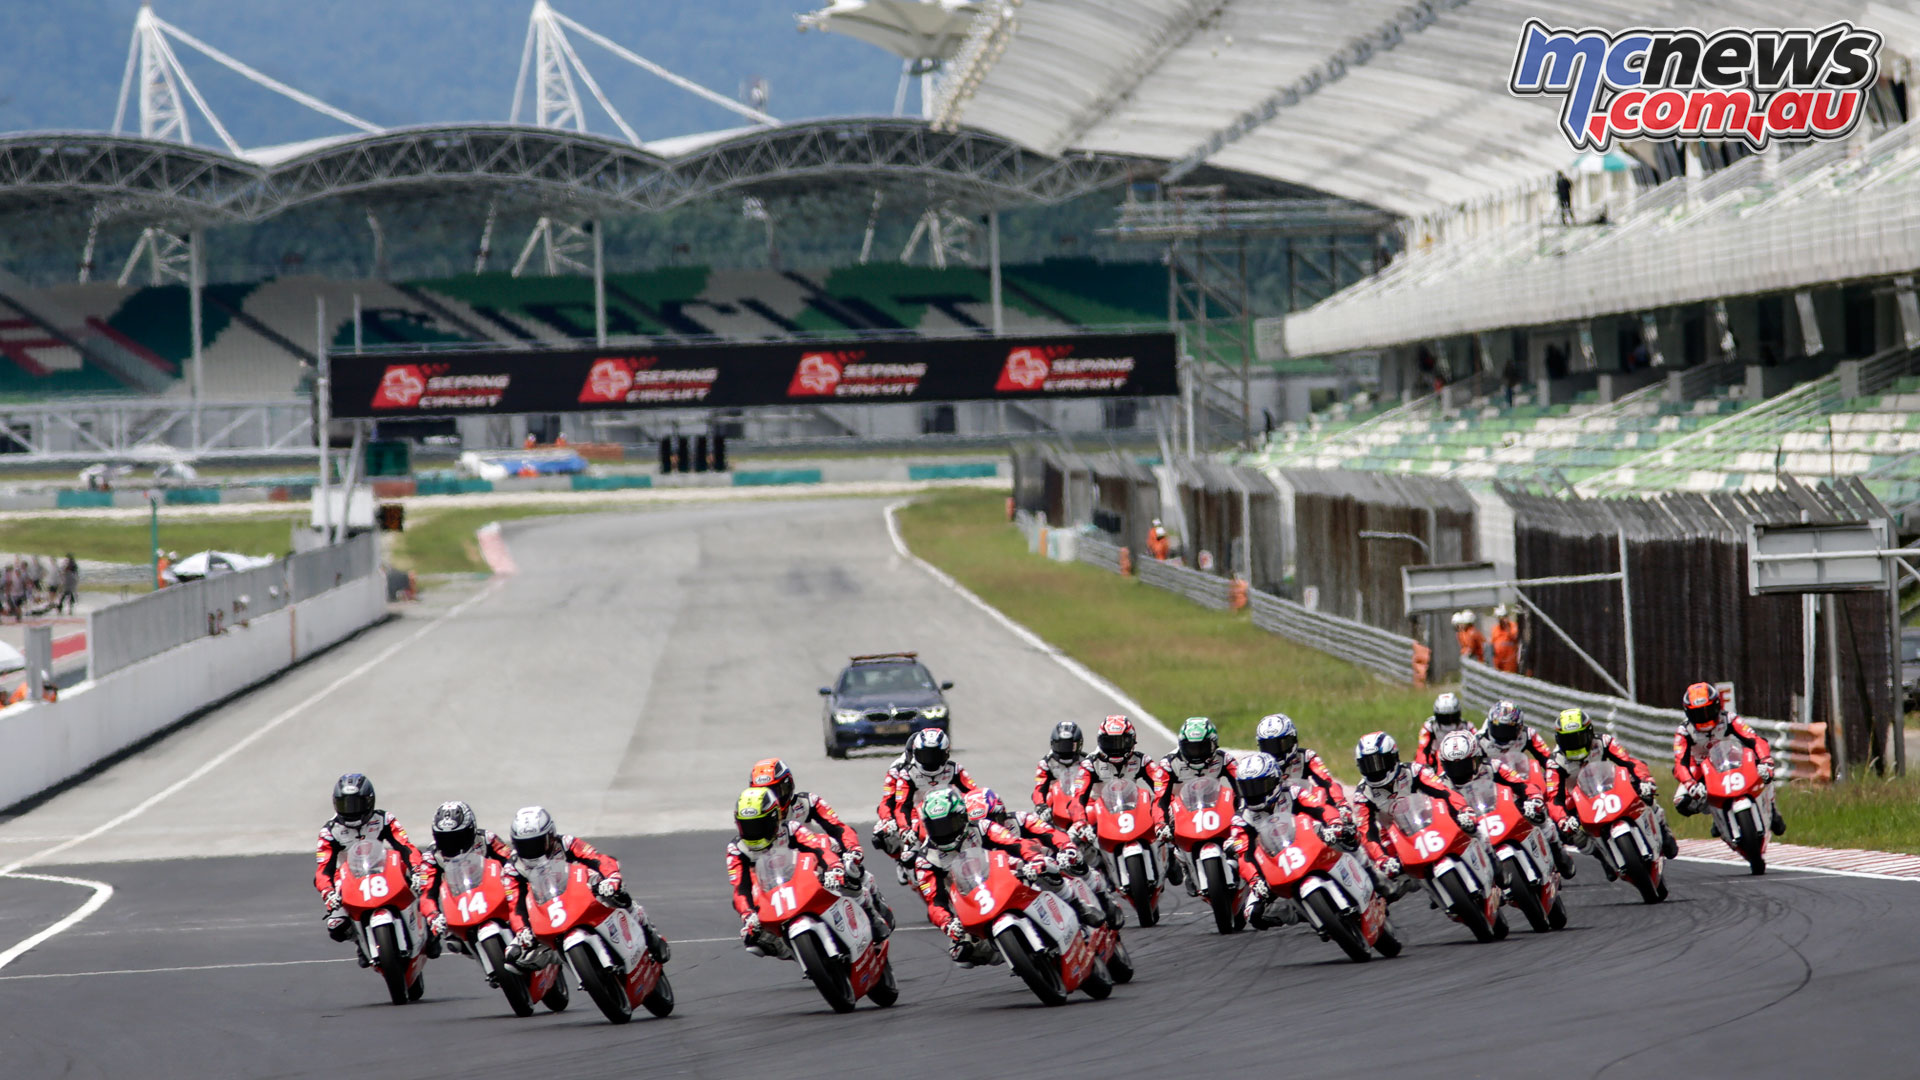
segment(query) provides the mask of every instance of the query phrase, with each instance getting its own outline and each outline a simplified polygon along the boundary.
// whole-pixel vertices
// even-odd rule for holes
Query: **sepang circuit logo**
[[[1575,150],[1606,151],[1616,139],[1739,139],[1758,150],[1775,141],[1833,140],[1845,137],[1858,125],[1878,73],[1882,35],[1841,21],[1820,29],[1723,29],[1709,35],[1697,29],[1636,29],[1614,32],[1597,29],[1552,28],[1530,19],[1521,32],[1508,87],[1515,96],[1562,96],[1561,130]]]
[[[1135,365],[1134,357],[1072,357],[1073,346],[1069,344],[1019,346],[1010,350],[995,386],[996,393],[1059,393],[1113,391],[1125,388]]]
[[[848,350],[829,352],[809,352],[801,356],[788,387],[787,396],[791,398],[812,397],[911,397],[928,371],[926,363],[879,363],[865,361],[865,351]]]
[[[658,356],[597,358],[591,366],[578,396],[581,404],[660,404],[704,401],[711,392],[718,376],[718,368],[657,368]]]
[[[485,409],[497,406],[510,382],[510,375],[502,374],[449,375],[447,364],[388,365],[372,399],[371,408],[379,410],[418,409]]]

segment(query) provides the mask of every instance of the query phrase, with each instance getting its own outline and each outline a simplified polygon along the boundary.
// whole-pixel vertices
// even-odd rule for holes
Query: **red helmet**
[[[1723,715],[1722,705],[1718,692],[1711,684],[1700,682],[1689,686],[1684,694],[1683,705],[1687,720],[1697,731],[1707,731],[1719,723]]]
[[[1101,756],[1111,761],[1120,761],[1134,751],[1136,736],[1135,728],[1131,720],[1123,714],[1108,715],[1101,725],[1097,741],[1097,748]]]
[[[791,771],[780,758],[768,758],[755,763],[750,774],[750,786],[770,789],[781,808],[786,809],[791,802],[795,787]]]
[[[969,820],[976,822],[983,820],[999,820],[1005,812],[1004,804],[992,789],[983,788],[967,794],[964,801]]]

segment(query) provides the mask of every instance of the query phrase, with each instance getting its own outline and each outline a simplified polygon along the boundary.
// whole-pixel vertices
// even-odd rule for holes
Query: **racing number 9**
[[[1118,814],[1116,819],[1118,828],[1123,834],[1132,832],[1134,825],[1134,817],[1133,813],[1123,811]]]

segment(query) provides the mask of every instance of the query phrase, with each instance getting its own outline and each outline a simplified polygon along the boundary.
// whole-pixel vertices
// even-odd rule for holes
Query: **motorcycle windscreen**
[[[1708,750],[1707,757],[1715,772],[1724,773],[1741,771],[1745,765],[1747,749],[1738,739],[1728,736],[1716,740]]]
[[[760,859],[756,868],[757,875],[764,888],[771,889],[787,883],[793,879],[797,865],[796,854],[790,849],[778,846]]]
[[[1296,826],[1294,814],[1288,813],[1278,813],[1267,816],[1255,826],[1256,836],[1263,850],[1270,854],[1276,854],[1292,846],[1296,835]]]
[[[485,856],[477,852],[470,852],[445,862],[443,873],[443,880],[449,895],[458,896],[480,887],[485,878]]]
[[[1189,811],[1213,807],[1219,799],[1222,783],[1220,779],[1212,777],[1203,777],[1185,782],[1181,787],[1179,796],[1182,803]]]
[[[1435,815],[1434,799],[1418,791],[1395,799],[1392,809],[1393,821],[1403,834],[1411,837],[1427,829],[1433,822]]]
[[[386,849],[382,844],[370,839],[361,839],[349,846],[346,855],[346,867],[355,878],[364,878],[378,876],[383,873],[386,863]]]
[[[1500,806],[1498,793],[1492,780],[1483,778],[1472,782],[1462,791],[1475,815],[1483,817],[1497,813]]]
[[[1618,768],[1610,761],[1602,759],[1590,762],[1581,769],[1576,780],[1577,787],[1582,793],[1590,798],[1612,791],[1616,785]]]
[[[972,893],[986,884],[991,874],[991,861],[985,852],[977,847],[968,847],[959,854],[953,865],[951,875],[955,891],[962,893]]]
[[[1139,804],[1139,787],[1132,781],[1115,779],[1105,782],[1101,795],[1104,806],[1110,811],[1116,813],[1131,811]]]
[[[559,898],[567,892],[570,881],[569,869],[566,860],[561,858],[549,858],[538,861],[528,872],[527,879],[529,893],[534,900],[543,903]]]

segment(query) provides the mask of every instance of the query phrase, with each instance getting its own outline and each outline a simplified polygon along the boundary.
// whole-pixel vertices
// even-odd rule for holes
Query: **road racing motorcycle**
[[[1182,860],[1189,880],[1210,905],[1218,933],[1229,934],[1236,930],[1236,877],[1231,859],[1225,851],[1235,811],[1235,798],[1231,787],[1220,777],[1201,777],[1178,784],[1170,801],[1175,857]]]
[[[949,873],[952,909],[964,928],[978,938],[990,941],[1043,1005],[1062,1005],[1076,989],[1097,1000],[1108,998],[1115,982],[1092,935],[1080,922],[1071,905],[1038,885],[1025,864],[1000,851],[988,851],[974,844],[960,851]],[[1110,954],[1123,956],[1116,931],[1106,927]]]
[[[1159,918],[1158,904],[1163,885],[1164,868],[1153,844],[1154,820],[1151,789],[1141,781],[1116,779],[1105,781],[1087,807],[1089,824],[1093,826],[1110,881],[1127,897],[1143,927],[1155,926]]]
[[[601,875],[582,864],[557,856],[536,861],[525,873],[529,927],[539,942],[567,959],[583,987],[608,1020],[618,1025],[629,1022],[636,1005],[661,1018],[674,1008],[673,990],[662,965],[650,953],[640,921],[627,909],[606,905],[595,891]]]
[[[362,954],[384,979],[393,1005],[417,1001],[423,995],[426,935],[404,855],[388,845],[370,838],[356,841],[347,847],[336,884],[344,910],[356,929]]]
[[[898,990],[888,954],[890,939],[878,936],[872,919],[859,901],[823,883],[816,854],[777,847],[759,859],[755,868],[753,900],[763,933],[777,940],[786,955],[796,959],[825,1001],[839,1014],[853,1011],[858,999],[864,996],[880,1007],[892,1006],[898,999]]]
[[[1717,834],[1737,853],[1747,861],[1753,874],[1763,874],[1774,798],[1771,785],[1760,783],[1757,754],[1738,739],[1729,734],[1720,737],[1709,747],[1701,765],[1701,781]]]
[[[1403,947],[1388,918],[1386,899],[1377,891],[1371,875],[1355,855],[1327,842],[1313,819],[1303,814],[1278,812],[1250,825],[1254,866],[1267,893],[1256,912],[1268,923],[1289,921],[1281,905],[1296,905],[1322,939],[1334,941],[1355,963],[1371,959],[1371,949],[1388,958],[1399,955]]]
[[[1560,874],[1548,843],[1549,829],[1537,825],[1522,813],[1521,806],[1510,789],[1484,777],[1469,783],[1462,792],[1477,818],[1477,831],[1493,852],[1499,878],[1509,903],[1517,907],[1535,932],[1564,928],[1567,922]]]
[[[1641,801],[1631,773],[1605,758],[1596,758],[1580,766],[1569,793],[1581,825],[1594,840],[1596,853],[1609,872],[1633,884],[1646,904],[1655,904],[1667,898],[1668,890],[1663,880],[1665,857],[1661,847],[1665,832],[1664,813],[1658,805]]]
[[[1505,938],[1510,930],[1500,909],[1503,898],[1491,851],[1478,832],[1462,829],[1445,803],[1417,790],[1393,800],[1392,850],[1406,874],[1425,883],[1436,906],[1452,920],[1466,926],[1480,943]]]
[[[439,903],[447,924],[446,945],[475,959],[491,984],[501,990],[515,1016],[532,1016],[536,1000],[555,1013],[568,1006],[571,995],[558,958],[529,973],[506,959],[505,953],[514,938],[509,924],[510,899],[501,874],[501,864],[477,850],[443,861]]]

